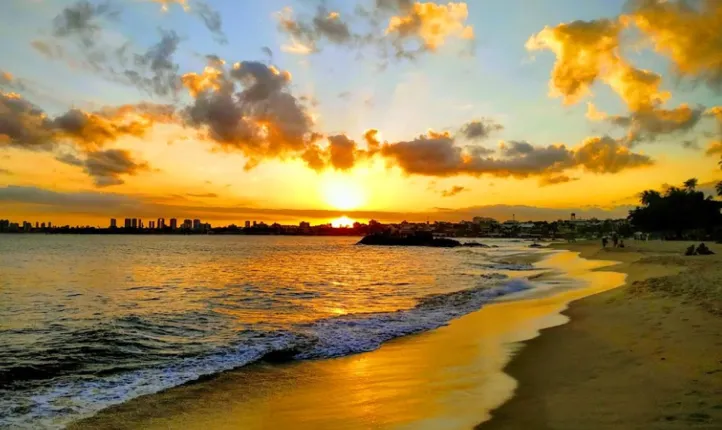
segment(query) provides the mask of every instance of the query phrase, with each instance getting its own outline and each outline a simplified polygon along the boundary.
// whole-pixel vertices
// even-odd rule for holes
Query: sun
[[[355,221],[352,219],[344,215],[331,221],[331,223],[332,227],[337,228],[348,227],[352,227]]]
[[[361,206],[365,203],[365,194],[363,188],[357,183],[349,179],[341,178],[334,178],[328,180],[323,187],[323,194],[326,202],[331,206],[340,210],[350,210],[355,209]]]

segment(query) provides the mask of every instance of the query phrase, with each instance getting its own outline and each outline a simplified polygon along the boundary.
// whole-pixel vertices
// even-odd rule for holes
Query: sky
[[[444,2],[401,0],[5,0],[0,3],[0,163],[0,218],[68,224],[107,226],[109,218],[201,218],[215,225],[253,220],[284,223],[323,222],[345,215],[353,219],[391,221],[460,220],[482,215],[506,219],[566,219],[572,211],[580,217],[624,217],[642,191],[697,178],[705,191],[722,175],[718,164],[722,147],[722,2],[711,0],[531,0]]]

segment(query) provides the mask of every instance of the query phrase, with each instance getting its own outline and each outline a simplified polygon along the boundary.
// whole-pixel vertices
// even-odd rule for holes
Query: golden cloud
[[[453,37],[464,39],[474,39],[473,27],[465,24],[468,17],[468,11],[467,4],[462,2],[457,3],[449,2],[448,4],[424,3],[415,2],[411,8],[407,10],[405,15],[391,17],[386,31],[387,35],[394,35],[401,41],[409,39],[418,39],[424,48],[430,51],[434,51],[444,44],[448,38]]]
[[[719,37],[722,26],[722,3],[718,0],[701,0],[697,2],[657,0],[631,0],[632,12],[621,17],[622,22],[628,25],[633,24],[651,41],[654,50],[672,60],[677,73],[682,76],[702,79],[712,86],[719,88],[722,84],[722,42]]]

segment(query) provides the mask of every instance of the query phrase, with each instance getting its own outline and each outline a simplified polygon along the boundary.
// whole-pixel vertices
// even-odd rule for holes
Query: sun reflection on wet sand
[[[589,271],[609,264],[583,260],[571,253],[554,254],[537,265],[569,272],[577,287],[553,278],[548,294],[520,300],[494,303],[436,330],[390,341],[377,351],[334,359],[274,364],[258,364],[221,375],[211,380],[176,388],[157,395],[148,396],[113,409],[86,423],[87,428],[182,428],[247,429],[274,428],[355,429],[377,428],[414,429],[469,428],[489,418],[489,412],[511,397],[517,382],[501,371],[521,341],[535,336],[540,329],[564,323],[567,319],[559,313],[570,301],[616,287],[623,283],[625,275],[620,273]]]

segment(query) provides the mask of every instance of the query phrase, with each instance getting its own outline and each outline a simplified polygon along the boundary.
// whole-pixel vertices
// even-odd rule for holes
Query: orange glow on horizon
[[[344,216],[338,218],[331,221],[331,223],[334,228],[349,227],[353,226],[353,225],[355,221],[352,219],[344,215]]]

